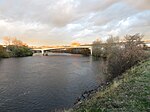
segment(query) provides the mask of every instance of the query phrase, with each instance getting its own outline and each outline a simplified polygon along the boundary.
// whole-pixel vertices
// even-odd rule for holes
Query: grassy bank
[[[134,67],[133,67],[125,73],[122,76],[115,79],[114,80],[108,87],[100,91],[93,95],[93,96],[91,99],[83,101],[72,110],[74,112],[132,112],[150,112],[150,58],[149,60],[142,62],[138,65]]]

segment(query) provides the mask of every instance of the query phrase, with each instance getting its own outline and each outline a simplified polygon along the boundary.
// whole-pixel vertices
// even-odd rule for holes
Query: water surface
[[[79,97],[85,90],[89,90],[95,87],[104,80],[104,76],[101,71],[101,61],[95,61],[90,57],[86,57],[74,55],[54,55],[50,56],[35,56],[31,57],[17,58],[1,59],[0,62],[0,112],[44,112],[51,111],[55,109],[59,109],[68,108],[72,106],[78,96]]]

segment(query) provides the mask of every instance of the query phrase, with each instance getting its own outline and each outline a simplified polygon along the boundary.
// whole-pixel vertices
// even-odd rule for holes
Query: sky
[[[0,44],[4,36],[15,37],[30,45],[40,46],[43,45],[67,45],[73,42],[86,43],[91,43],[97,39],[105,40],[111,35],[123,37],[127,34],[132,34],[139,33],[143,34],[145,39],[150,39],[150,0],[0,0]]]

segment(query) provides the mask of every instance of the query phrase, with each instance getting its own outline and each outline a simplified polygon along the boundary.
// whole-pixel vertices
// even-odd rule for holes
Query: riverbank
[[[100,90],[93,94],[93,96],[89,99],[78,102],[71,111],[74,112],[103,112],[107,111],[114,112],[118,111],[129,112],[129,111],[136,112],[146,112],[150,111],[150,58],[149,60],[142,62],[138,65],[134,67],[133,67],[121,76],[115,79],[114,80],[107,88]]]

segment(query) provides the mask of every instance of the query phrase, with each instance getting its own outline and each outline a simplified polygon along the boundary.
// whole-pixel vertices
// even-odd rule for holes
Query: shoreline
[[[111,80],[110,82],[105,82],[107,83],[100,84],[96,87],[92,89],[87,91],[87,90],[82,93],[76,100],[74,103],[74,107],[81,103],[81,102],[89,99],[93,97],[91,96],[93,96],[98,92],[102,91],[103,90],[109,85],[111,84]]]

